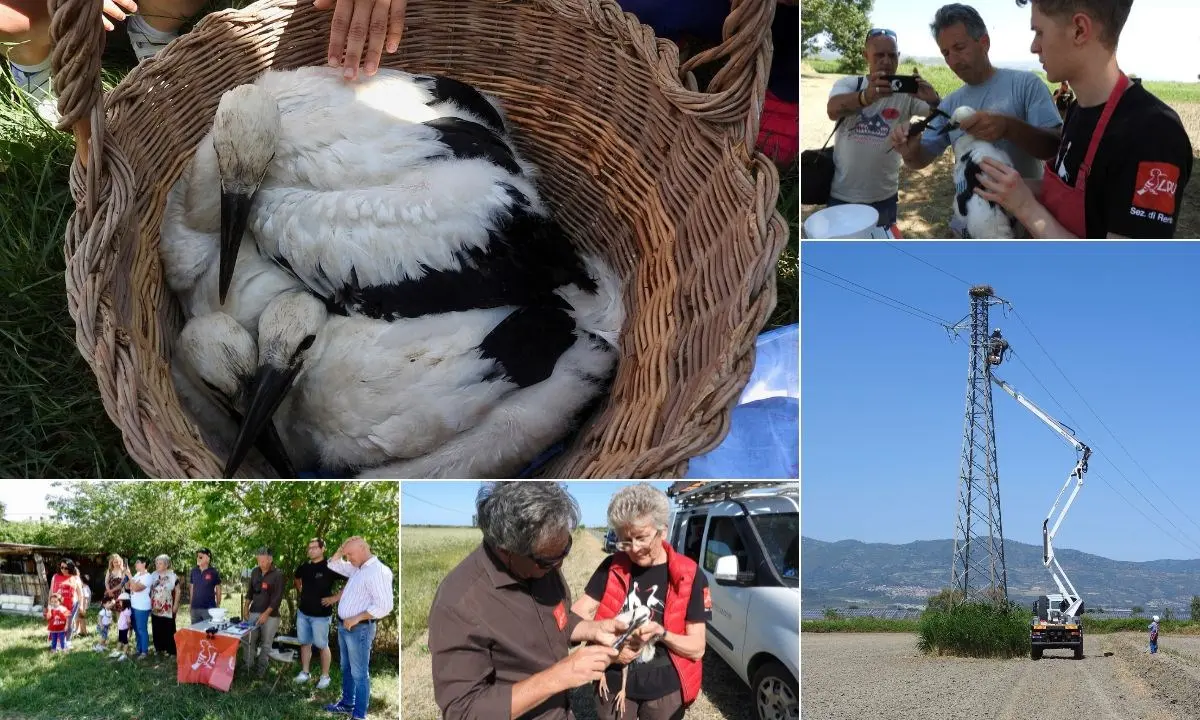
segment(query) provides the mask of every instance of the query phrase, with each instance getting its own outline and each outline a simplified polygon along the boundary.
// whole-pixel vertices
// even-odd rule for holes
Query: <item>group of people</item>
[[[394,572],[381,562],[361,536],[348,538],[329,558],[325,558],[325,541],[314,537],[307,544],[307,560],[295,569],[292,582],[297,594],[296,635],[301,647],[301,669],[294,682],[309,683],[313,649],[319,654],[320,671],[316,689],[329,687],[331,657],[329,632],[336,606],[342,692],[341,699],[326,706],[326,710],[365,719],[370,695],[369,659],[378,621],[394,611]],[[175,656],[176,621],[184,583],[172,568],[170,556],[156,556],[152,572],[145,557],[136,557],[132,573],[123,557],[114,553],[108,559],[102,600],[96,623],[97,641],[91,649],[100,653],[108,652],[112,627],[116,624],[117,642],[109,657],[119,662],[130,660],[130,631],[137,660],[147,658],[152,636],[155,654]],[[266,673],[272,645],[281,625],[280,609],[286,582],[270,547],[262,546],[256,551],[256,564],[248,579],[242,615],[256,627],[247,635],[243,649],[243,664],[260,678]],[[68,651],[76,628],[83,627],[90,592],[73,560],[63,559],[51,580],[45,612],[51,652]],[[196,551],[196,564],[189,573],[191,625],[209,621],[211,609],[220,607],[223,599],[223,579],[212,563],[212,551],[202,547]]]
[[[500,481],[481,492],[476,504],[483,542],[445,577],[437,591],[430,610],[428,646],[433,659],[434,694],[443,718],[514,717],[542,720],[571,718],[570,690],[590,684],[599,719],[679,719],[699,694],[707,623],[712,613],[708,583],[696,563],[668,543],[669,500],[663,492],[646,483],[628,486],[614,495],[608,507],[608,522],[618,536],[617,551],[598,564],[581,597],[574,599],[560,569],[572,548],[572,534],[581,520],[578,504],[559,484]],[[619,640],[639,615],[645,617],[615,650]]]
[[[1128,0],[1015,0],[1020,7],[1031,3],[1032,52],[1039,57],[1049,82],[1060,84],[1056,99],[1034,72],[994,67],[989,59],[990,37],[982,17],[972,6],[956,3],[943,6],[936,13],[930,28],[946,64],[964,84],[942,99],[929,83],[919,78],[917,93],[896,93],[885,76],[898,74],[899,39],[894,31],[879,27],[868,31],[864,51],[869,74],[842,78],[832,89],[826,110],[830,120],[841,120],[835,131],[834,172],[829,204],[860,203],[876,208],[881,227],[897,223],[900,165],[915,170],[929,166],[964,133],[993,144],[1013,160],[1011,167],[987,158],[975,178],[966,178],[955,194],[973,193],[1002,207],[1014,221],[1018,236],[1041,238],[1171,238],[1175,234],[1184,191],[1192,169],[1194,151],[1177,112],[1120,70],[1116,56],[1118,41],[1132,6]],[[945,129],[957,108],[967,106],[978,111],[958,126]],[[969,237],[965,227],[946,207],[954,237]],[[933,117],[923,129],[911,132],[913,116]]]

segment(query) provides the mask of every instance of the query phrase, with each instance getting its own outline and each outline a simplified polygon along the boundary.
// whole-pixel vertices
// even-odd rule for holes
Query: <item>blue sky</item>
[[[401,488],[401,524],[470,525],[474,509],[475,498],[480,486],[479,481],[405,481]],[[583,523],[588,526],[603,526],[607,524],[606,514],[609,501],[614,493],[634,481],[574,481],[565,483],[568,490],[581,506]],[[652,485],[665,491],[671,481],[651,481]]]
[[[1055,539],[1056,548],[1072,548],[1121,560],[1200,557],[1200,500],[1196,457],[1200,384],[1194,380],[1200,357],[1200,319],[1193,289],[1200,274],[1200,243],[804,242],[800,260],[954,323],[968,314],[967,285],[906,255],[904,250],[970,283],[987,283],[1017,311],[1007,317],[993,306],[990,324],[1001,328],[1017,354],[995,371],[1094,449],[1086,482]],[[801,284],[802,532],[808,538],[898,543],[953,536],[968,364],[966,341],[951,342],[943,328],[814,278],[829,276],[804,265]],[[992,389],[1005,537],[1040,544],[1041,523],[1076,460],[1074,450],[1046,425],[997,387]]]
[[[1193,0],[1136,0],[1121,36],[1118,58],[1123,70],[1153,80],[1195,81],[1200,73],[1200,56],[1185,50],[1200,43],[1200,4]],[[937,9],[949,0],[876,0],[870,18],[873,26],[893,29],[898,33],[901,53],[907,55],[941,57],[929,30],[929,25]],[[1018,7],[1013,0],[995,3],[974,3],[988,27],[992,43],[990,57],[994,63],[1036,61],[1036,56],[1028,52],[1033,35],[1030,29],[1030,6]]]

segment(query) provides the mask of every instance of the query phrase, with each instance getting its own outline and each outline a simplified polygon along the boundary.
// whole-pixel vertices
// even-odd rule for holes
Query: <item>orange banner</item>
[[[210,636],[203,632],[189,628],[176,631],[175,638],[177,653],[177,682],[206,684],[214,688],[227,692],[232,684],[240,638],[219,634]]]

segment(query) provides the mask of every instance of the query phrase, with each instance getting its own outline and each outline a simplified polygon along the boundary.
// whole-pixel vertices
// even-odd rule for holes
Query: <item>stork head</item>
[[[219,287],[220,301],[224,303],[234,270],[241,238],[247,227],[253,197],[260,185],[275,154],[281,133],[281,116],[277,101],[260,87],[246,84],[233,88],[222,95],[213,123],[212,135],[221,184],[221,233]]]
[[[951,114],[950,118],[941,128],[938,132],[939,135],[947,134],[954,130],[958,130],[961,123],[975,114],[976,110],[969,106],[958,106]]]
[[[191,374],[207,388],[212,397],[236,423],[242,423],[242,415],[238,410],[248,398],[256,361],[256,346],[249,333],[231,316],[219,312],[192,318],[184,327],[180,335],[178,356]],[[268,425],[255,438],[255,446],[282,477],[291,478],[297,476],[273,423]]]
[[[294,291],[280,295],[269,303],[259,318],[258,351],[258,366],[251,382],[253,392],[225,471],[226,478],[232,477],[248,451],[250,443],[259,433],[272,424],[273,415],[295,382],[302,369],[319,332],[327,320],[328,314],[323,302],[305,291]]]

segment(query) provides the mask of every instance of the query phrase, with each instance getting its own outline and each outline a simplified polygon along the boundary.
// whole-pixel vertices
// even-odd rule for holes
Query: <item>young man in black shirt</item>
[[[1119,69],[1115,55],[1118,39],[1131,8],[1132,0],[1015,0],[1020,7],[1032,2],[1033,53],[1038,55],[1050,82],[1068,81],[1076,96],[1067,114],[1056,160],[1047,164],[1040,187],[1031,188],[1012,169],[987,159],[982,164],[980,196],[1003,205],[1037,238],[1174,238],[1183,195],[1193,164],[1191,144],[1177,113],[1138,83],[1134,83]]]
[[[320,651],[321,673],[317,686],[318,690],[326,688],[330,682],[329,671],[331,655],[328,645],[329,631],[333,606],[340,597],[340,592],[336,595],[332,594],[333,584],[343,576],[330,570],[323,555],[325,544],[321,538],[313,538],[308,542],[307,551],[309,560],[298,567],[294,575],[294,585],[299,595],[299,604],[297,616],[297,633],[301,646],[301,671],[294,680],[299,684],[306,683],[310,678],[309,671],[312,649],[316,648]]]

